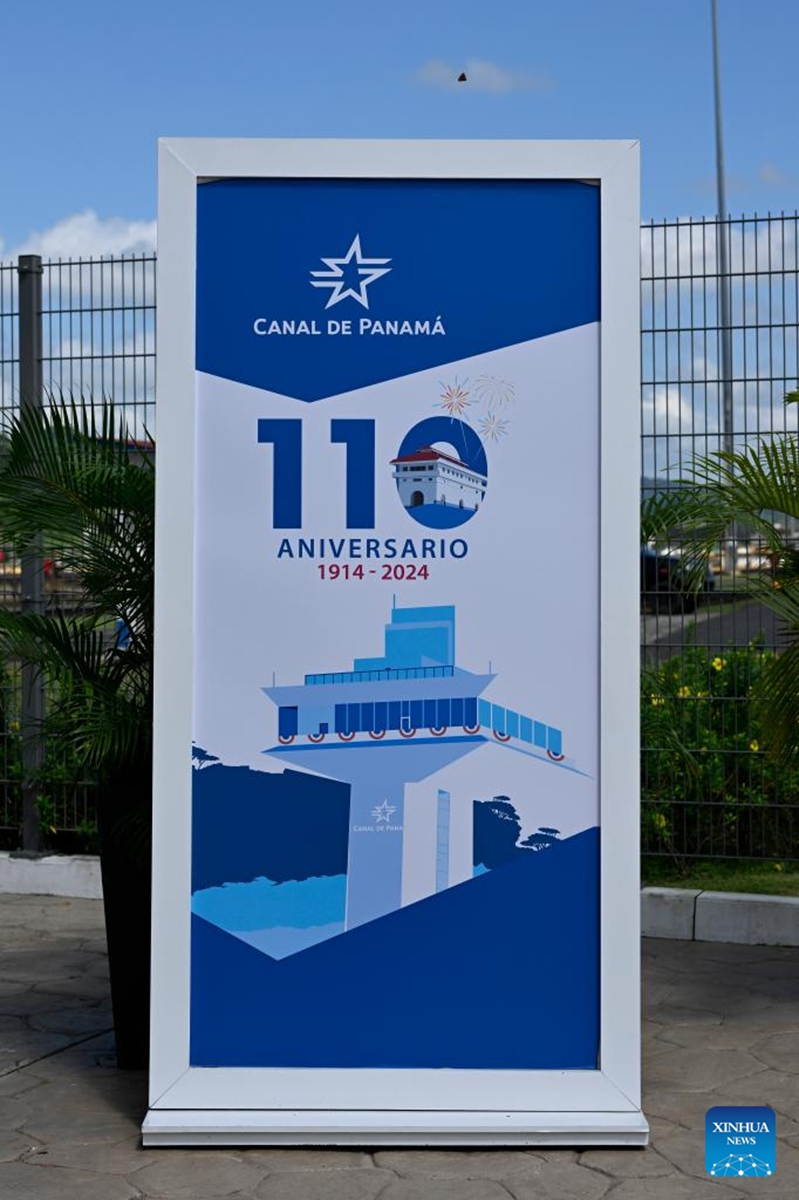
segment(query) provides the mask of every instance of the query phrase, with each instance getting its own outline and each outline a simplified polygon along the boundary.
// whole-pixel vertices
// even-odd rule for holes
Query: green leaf
[[[59,735],[99,779],[139,764],[151,750],[154,540],[154,460],[137,445],[135,455],[123,420],[111,404],[88,404],[52,399],[48,408],[22,411],[7,424],[0,445],[0,542],[13,545],[18,553],[45,548],[76,574],[81,595],[76,611],[41,614],[0,612],[0,643],[6,656],[34,663],[46,681],[49,707]],[[129,633],[128,649],[119,649],[115,632],[119,622]]]

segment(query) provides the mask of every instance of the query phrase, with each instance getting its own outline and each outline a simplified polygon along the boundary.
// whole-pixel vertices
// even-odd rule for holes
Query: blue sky
[[[37,5],[17,2],[4,11],[2,174],[0,193],[0,257],[27,250],[51,254],[118,252],[152,245],[156,202],[156,140],[159,135],[438,137],[628,137],[642,140],[644,218],[711,214],[715,211],[710,0],[670,0],[667,5],[628,0],[562,0],[544,5],[533,0],[402,0],[397,5],[363,0],[305,0],[301,3],[245,0],[138,0],[134,6],[87,0],[41,0]],[[729,207],[735,212],[794,210],[799,202],[799,78],[795,52],[799,39],[799,5],[793,0],[719,0]],[[470,81],[458,87],[453,78],[465,67]]]

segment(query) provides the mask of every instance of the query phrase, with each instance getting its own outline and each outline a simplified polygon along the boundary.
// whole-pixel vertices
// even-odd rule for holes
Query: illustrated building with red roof
[[[443,505],[472,511],[476,511],[483,502],[487,485],[486,477],[475,471],[458,458],[430,446],[421,446],[415,452],[392,460],[393,474],[402,503],[408,509],[430,505]]]

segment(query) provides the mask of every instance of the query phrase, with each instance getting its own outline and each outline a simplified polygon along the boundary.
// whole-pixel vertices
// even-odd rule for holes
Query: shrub
[[[728,854],[757,857],[799,857],[799,824],[789,806],[799,804],[799,768],[781,765],[768,754],[768,732],[758,700],[763,681],[777,658],[774,652],[756,644],[719,651],[694,646],[642,675],[641,712],[642,736],[642,846],[644,853],[665,851],[677,858]]]

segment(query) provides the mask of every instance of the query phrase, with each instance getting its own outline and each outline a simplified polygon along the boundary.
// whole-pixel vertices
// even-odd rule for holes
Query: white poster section
[[[638,766],[639,162],[637,142],[168,140],[160,144],[152,1048],[145,1144],[424,1145],[646,1144],[649,1130],[640,1106]]]

